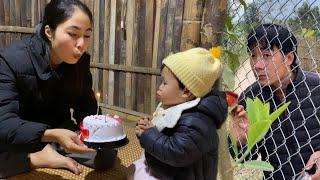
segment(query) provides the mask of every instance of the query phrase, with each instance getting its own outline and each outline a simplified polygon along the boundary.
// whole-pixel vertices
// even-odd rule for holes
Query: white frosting
[[[84,118],[83,123],[83,127],[89,130],[89,137],[85,138],[84,141],[89,142],[101,143],[104,142],[111,142],[120,140],[126,137],[126,136],[123,129],[123,125],[120,121],[109,116],[103,115],[92,115]]]

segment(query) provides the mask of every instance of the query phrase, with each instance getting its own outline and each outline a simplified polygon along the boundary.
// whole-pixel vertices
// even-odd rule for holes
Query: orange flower
[[[213,47],[209,50],[212,56],[216,59],[220,59],[221,57],[221,46],[216,46],[218,47]]]

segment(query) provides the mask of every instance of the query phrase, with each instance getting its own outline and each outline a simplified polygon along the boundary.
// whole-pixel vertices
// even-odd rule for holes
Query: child
[[[226,119],[227,109],[227,105],[224,93],[217,91],[213,92],[212,87],[220,76],[223,68],[219,59],[215,58],[211,52],[202,48],[196,48],[170,55],[164,59],[161,71],[162,82],[157,93],[160,103],[153,115],[152,122],[147,118],[140,119],[135,129],[136,134],[144,151],[142,158],[134,162],[135,168],[134,179],[216,179],[217,171],[218,149],[218,139],[217,130]]]

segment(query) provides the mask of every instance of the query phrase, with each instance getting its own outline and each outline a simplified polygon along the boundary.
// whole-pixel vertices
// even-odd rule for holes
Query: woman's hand
[[[234,115],[232,112],[230,119],[230,128],[233,135],[238,141],[240,145],[242,145],[246,144],[247,140],[247,133],[249,126],[248,116],[247,113],[242,105],[238,105],[235,110],[235,111]]]
[[[80,153],[93,152],[96,150],[87,147],[79,138],[77,134],[74,132],[70,130],[66,129],[47,129],[44,133],[42,137],[42,141],[45,142],[56,142],[60,144],[64,149],[66,152],[73,153]]]

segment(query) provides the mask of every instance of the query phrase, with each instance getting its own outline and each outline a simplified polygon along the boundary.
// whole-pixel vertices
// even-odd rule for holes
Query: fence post
[[[201,46],[207,48],[207,49],[214,46],[221,45],[222,41],[223,33],[225,25],[225,20],[227,8],[228,0],[206,0],[205,3],[202,22],[201,31]],[[227,128],[225,123],[218,132],[220,140],[219,147],[219,158],[218,163],[219,161],[218,167],[221,180],[233,180],[233,170],[228,149],[227,134]]]

